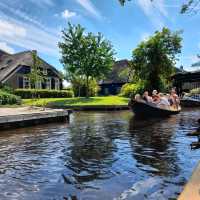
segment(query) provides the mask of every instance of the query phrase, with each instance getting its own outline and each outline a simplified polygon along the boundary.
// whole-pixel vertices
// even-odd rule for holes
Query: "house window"
[[[46,75],[47,75],[47,68],[45,66],[43,69],[43,74]]]
[[[59,90],[60,88],[60,83],[58,78],[55,78],[55,90]]]
[[[38,81],[35,86],[36,86],[36,89],[41,89],[42,88],[42,84],[41,81]]]
[[[30,87],[30,79],[27,77],[23,77],[23,88],[25,89],[29,89]]]
[[[51,87],[51,78],[47,78],[46,83],[46,89],[49,89],[50,91]]]

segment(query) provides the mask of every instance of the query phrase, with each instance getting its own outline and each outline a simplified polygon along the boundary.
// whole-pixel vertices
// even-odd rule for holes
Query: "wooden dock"
[[[183,190],[178,199],[179,200],[200,200],[200,162],[199,162],[196,168],[195,168],[191,177],[187,184],[185,186]]]
[[[70,110],[60,109],[54,109],[44,108],[46,109],[35,107],[22,107],[18,108],[0,108],[0,130],[4,129],[15,128],[19,127],[32,126],[37,124],[41,124],[53,122],[58,122],[69,121],[70,114],[71,112]]]

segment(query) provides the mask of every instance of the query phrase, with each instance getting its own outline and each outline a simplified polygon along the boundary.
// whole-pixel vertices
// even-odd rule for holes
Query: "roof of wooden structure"
[[[200,81],[200,70],[196,70],[198,71],[186,72],[182,72],[176,73],[176,74],[172,76],[172,79],[176,81],[184,81],[191,82],[189,81],[193,82],[196,81]]]

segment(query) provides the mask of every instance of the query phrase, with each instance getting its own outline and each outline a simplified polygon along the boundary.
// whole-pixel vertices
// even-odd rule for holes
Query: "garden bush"
[[[134,83],[136,84],[132,83],[128,83],[124,85],[123,85],[120,92],[120,96],[127,97],[131,97],[138,93],[141,93],[139,94],[143,93],[144,89],[144,84],[140,83]]]
[[[37,98],[70,98],[74,96],[74,95],[73,91],[67,90],[48,90],[42,89],[38,90],[32,89],[16,89],[15,92],[16,95],[19,96],[24,99]]]
[[[200,94],[200,88],[194,88],[196,89],[192,89],[190,92],[190,94],[195,95],[196,94]]]
[[[21,104],[21,98],[15,95],[9,93],[5,91],[0,90],[0,105],[4,105],[9,104],[9,105],[16,104]]]
[[[84,80],[78,79],[80,80],[74,80],[72,83],[72,88],[74,92],[74,95],[77,97],[85,97],[86,95],[86,85]],[[92,97],[96,96],[98,95],[99,87],[96,80],[90,80],[89,83],[89,96]]]

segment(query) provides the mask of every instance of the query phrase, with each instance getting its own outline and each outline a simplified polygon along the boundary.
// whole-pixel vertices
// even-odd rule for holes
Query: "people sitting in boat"
[[[145,91],[143,94],[142,99],[147,103],[151,103],[152,101],[152,99],[149,95],[148,91]]]
[[[142,99],[140,94],[136,94],[135,97],[135,101],[141,101]]]
[[[170,104],[168,100],[168,97],[162,93],[159,93],[160,100],[158,104],[157,104],[160,108],[169,109]]]
[[[180,104],[180,100],[177,94],[176,93],[175,89],[172,89],[170,93],[169,101],[171,106],[174,106],[172,107],[178,108],[179,104]]]
[[[152,95],[152,103],[158,104],[160,102],[160,98],[158,94],[157,90],[153,90]]]

